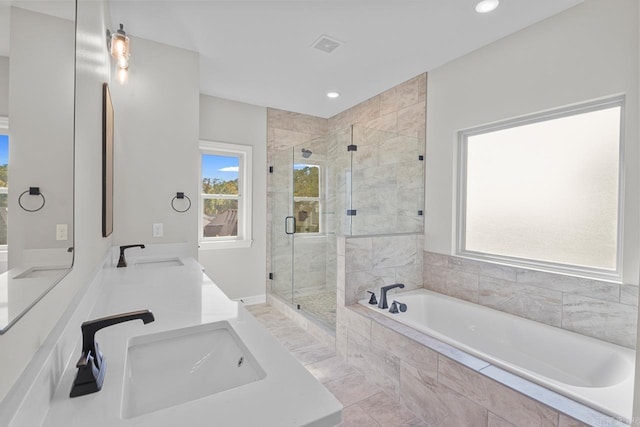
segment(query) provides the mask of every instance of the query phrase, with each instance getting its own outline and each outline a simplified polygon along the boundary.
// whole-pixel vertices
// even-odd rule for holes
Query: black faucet
[[[136,319],[140,319],[146,324],[154,321],[155,319],[152,313],[148,309],[132,312],[119,314],[84,322],[81,326],[82,334],[82,354],[76,365],[78,369],[69,397],[76,397],[96,392],[101,390],[106,368],[106,361],[99,349],[98,344],[95,340],[95,333],[101,329],[116,324]]]
[[[144,244],[135,244],[131,245],[128,245],[120,246],[120,253],[119,260],[117,266],[118,268],[127,266],[127,263],[125,257],[125,253],[124,251],[129,248],[135,247],[139,247],[142,249],[146,248]]]
[[[381,287],[380,292],[380,302],[379,300],[378,308],[384,309],[388,309],[387,298],[387,292],[392,289],[397,288],[404,288],[405,284],[401,284],[397,284],[389,285]]]
[[[379,302],[377,302],[375,293],[371,291],[366,291],[371,294],[371,296],[368,302],[368,304],[373,305],[375,305]]]
[[[389,312],[393,314],[397,314],[399,312],[406,312],[407,310],[407,305],[398,301],[394,300],[389,310]]]

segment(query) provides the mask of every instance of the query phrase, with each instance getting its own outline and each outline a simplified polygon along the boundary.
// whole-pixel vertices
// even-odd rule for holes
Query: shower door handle
[[[289,235],[291,235],[295,234],[296,226],[296,220],[294,216],[288,216],[286,217],[285,218],[285,233]],[[290,232],[290,224],[294,225],[293,226],[293,231]]]

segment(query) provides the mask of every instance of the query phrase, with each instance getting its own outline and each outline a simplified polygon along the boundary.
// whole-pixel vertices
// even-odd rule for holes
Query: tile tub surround
[[[424,288],[516,315],[634,349],[636,345],[636,334],[638,287],[630,284],[619,284],[507,266],[428,252],[424,252],[423,267]]]
[[[308,371],[340,400],[344,407],[342,421],[337,427],[426,427],[428,426],[403,405],[390,396],[369,380],[367,375],[336,357],[334,347],[325,345],[309,335],[290,319],[273,306],[260,304],[246,308],[275,336]]]
[[[413,265],[424,267],[425,281],[433,265],[449,271],[449,258],[422,252],[423,236],[400,235],[394,236],[341,237],[337,240],[338,267],[338,295],[336,345],[336,354],[341,360],[371,374],[380,389],[392,396],[419,416],[427,425],[440,426],[466,425],[481,426],[517,426],[528,427],[532,425],[567,426],[621,426],[625,424],[574,401],[500,369],[415,330],[353,303],[367,296],[366,290],[378,291],[380,286],[395,282],[405,267]],[[517,273],[501,266],[469,264],[454,260],[451,269],[458,275],[448,283],[455,283],[458,294],[452,295],[460,298],[475,290],[477,304],[479,297],[479,281],[480,271],[487,277],[504,280],[517,278]],[[416,274],[417,282],[405,281],[410,285],[402,291],[422,287],[423,279],[421,274]],[[606,287],[598,288],[597,284],[591,284],[594,290],[605,293]],[[633,298],[633,289],[626,293]]]
[[[372,375],[368,378],[373,378],[379,387],[415,413],[428,425],[439,426],[514,426],[519,427],[542,426],[573,426],[622,427],[626,424],[512,374],[373,311],[355,304],[344,308],[344,321],[346,325],[346,362]]]
[[[416,234],[383,235],[375,236],[338,236],[337,254],[338,262],[338,306],[350,305],[367,296],[366,291],[373,291],[379,296],[379,287],[395,283],[401,283],[405,285],[404,291],[422,287],[423,256],[422,255],[424,238],[422,233]],[[392,290],[388,295],[392,295],[399,290]]]
[[[420,234],[385,235],[377,236],[337,236],[337,289],[336,328],[336,352],[338,356],[346,360],[347,326],[349,320],[345,307],[355,303],[368,295],[366,291],[374,291],[379,298],[379,287],[395,283],[404,283],[406,290],[422,288],[423,254],[424,235]],[[399,290],[395,289],[388,292],[389,297]]]

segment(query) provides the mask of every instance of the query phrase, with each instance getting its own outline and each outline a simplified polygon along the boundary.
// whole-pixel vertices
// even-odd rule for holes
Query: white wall
[[[9,103],[9,126],[10,138],[9,165],[10,191],[13,196],[9,198],[10,226],[8,230],[9,268],[23,265],[23,250],[30,249],[66,248],[72,246],[72,236],[67,240],[56,240],[56,224],[70,224],[73,216],[73,130],[74,122],[74,49],[75,25],[72,21],[12,6],[11,11]],[[39,212],[26,212],[19,208],[17,196],[32,186],[39,187],[46,198],[46,205]],[[27,196],[22,197],[23,204],[31,209],[36,209],[41,201],[39,197]],[[69,2],[68,7],[73,9],[73,4]]]
[[[633,0],[589,0],[573,8],[449,63],[429,73],[427,105],[426,199],[425,250],[450,255],[455,249],[456,148],[458,131],[470,127],[621,93],[626,94],[625,152],[624,235],[624,283],[638,284],[640,251],[638,159],[638,2]]]
[[[638,353],[636,353],[635,380],[634,400],[633,407],[633,419],[637,420],[631,424],[633,425],[640,425],[640,362],[640,357],[638,357]],[[640,343],[640,327],[637,330],[637,342]],[[639,60],[640,62],[640,43],[639,41],[637,49]],[[639,318],[637,323],[640,324],[640,310],[638,313]],[[637,120],[640,120],[640,116],[636,113]],[[640,30],[638,36],[640,41]],[[638,12],[640,15],[640,7]],[[640,17],[639,20],[640,23]],[[640,69],[640,63],[639,66]]]
[[[200,262],[214,282],[232,299],[265,295],[266,265],[266,180],[267,168],[266,153],[267,137],[266,108],[208,96],[200,95],[200,139],[253,146],[253,173],[252,226],[253,242],[251,248],[217,249],[200,249],[198,254]]]
[[[143,243],[147,244],[188,242],[193,257],[197,257],[197,204],[185,213],[176,213],[171,206],[171,201],[177,192],[184,192],[192,201],[197,202],[199,63],[198,55],[194,52],[131,36],[131,57],[128,81],[123,85],[116,82],[110,85],[115,115],[114,197],[114,245]],[[152,238],[152,223],[163,223],[164,237]]]
[[[66,277],[5,334],[0,337],[0,400],[4,397],[79,289],[91,279],[111,244],[111,239],[102,239],[101,234],[101,115],[102,81],[109,81],[109,69],[105,35],[108,21],[105,2],[93,0],[78,0],[77,72],[75,156],[75,198],[74,205],[75,227],[75,258],[74,267],[70,274]]]
[[[9,79],[9,58],[5,56],[0,56],[0,116],[8,116],[8,101]]]

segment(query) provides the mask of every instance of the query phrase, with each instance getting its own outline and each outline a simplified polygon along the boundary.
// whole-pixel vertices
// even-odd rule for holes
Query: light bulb
[[[117,60],[117,66],[122,69],[128,69],[129,64],[128,59],[128,58],[124,56],[120,56]]]
[[[128,76],[128,72],[126,68],[118,68],[117,73],[117,79],[120,84],[122,84],[126,83]]]
[[[333,99],[338,97],[341,95],[337,92],[329,92],[325,95],[329,98]]]

